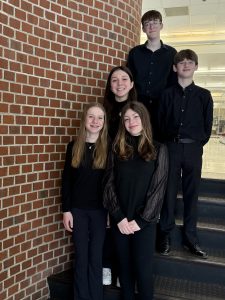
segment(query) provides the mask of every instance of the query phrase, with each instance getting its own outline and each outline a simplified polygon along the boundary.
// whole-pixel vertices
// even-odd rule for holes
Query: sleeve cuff
[[[145,220],[138,216],[135,218],[135,220],[136,222],[141,229],[148,225],[150,223],[146,221]]]
[[[112,216],[117,224],[125,218],[125,217],[121,210],[120,209],[118,210],[112,214]]]

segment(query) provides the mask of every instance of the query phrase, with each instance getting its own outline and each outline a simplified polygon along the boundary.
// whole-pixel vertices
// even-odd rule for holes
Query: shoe
[[[184,246],[185,249],[189,251],[193,254],[201,258],[207,259],[208,257],[207,253],[203,250],[201,248],[199,245],[200,244],[185,243]]]
[[[169,254],[171,249],[170,246],[170,238],[168,234],[167,235],[163,235],[160,239],[159,244],[159,253],[162,255],[167,255]]]
[[[111,274],[111,269],[109,268],[103,268],[103,285],[111,285],[112,281]]]

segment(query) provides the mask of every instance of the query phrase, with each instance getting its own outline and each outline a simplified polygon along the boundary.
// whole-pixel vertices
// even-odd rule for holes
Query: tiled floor
[[[202,174],[202,178],[222,179],[225,180],[225,136],[223,139],[220,137],[216,136],[212,136],[208,143],[204,146],[203,163]]]

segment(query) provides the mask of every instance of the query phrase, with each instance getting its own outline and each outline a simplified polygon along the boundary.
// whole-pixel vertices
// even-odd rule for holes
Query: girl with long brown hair
[[[153,283],[152,276],[153,256],[155,245],[155,238],[156,224],[158,220],[166,187],[168,168],[168,156],[166,146],[153,142],[149,113],[143,104],[139,102],[130,102],[123,108],[118,133],[114,142],[112,152],[109,156],[108,164],[106,174],[104,180],[104,189],[103,204],[108,210],[112,218],[111,226],[119,262],[119,278],[123,300],[135,300],[135,281],[137,284],[138,292],[140,300],[153,300]]]

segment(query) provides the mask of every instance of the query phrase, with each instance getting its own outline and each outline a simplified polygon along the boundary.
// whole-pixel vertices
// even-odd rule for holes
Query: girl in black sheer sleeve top
[[[108,210],[112,218],[112,229],[119,261],[119,277],[123,300],[135,300],[135,283],[137,283],[137,287],[140,300],[151,300],[153,296],[153,282],[152,277],[153,255],[155,247],[155,236],[156,224],[158,220],[162,204],[166,186],[168,169],[168,156],[166,146],[158,143],[153,143],[151,128],[148,111],[142,103],[138,102],[130,102],[123,108],[118,133],[113,144],[112,152],[109,156],[106,174],[104,178],[104,187],[103,204]]]

